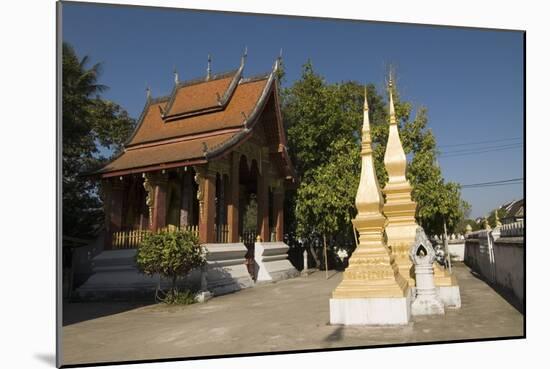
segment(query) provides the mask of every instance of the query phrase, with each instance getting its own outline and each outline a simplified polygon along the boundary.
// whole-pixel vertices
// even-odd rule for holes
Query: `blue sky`
[[[523,143],[523,34],[519,32],[482,30],[306,18],[263,16],[133,7],[119,7],[65,3],[63,10],[63,39],[73,45],[79,55],[89,55],[93,62],[103,62],[102,83],[110,87],[104,96],[122,105],[134,117],[138,117],[145,101],[145,86],[150,85],[154,96],[169,94],[173,84],[173,68],[177,68],[181,80],[205,75],[208,54],[212,55],[214,73],[236,68],[245,45],[249,48],[245,75],[268,72],[282,47],[286,71],[286,85],[290,84],[300,76],[302,65],[308,58],[312,60],[315,70],[331,82],[350,80],[375,83],[382,92],[388,62],[396,67],[400,92],[403,99],[428,108],[429,124],[443,153],[462,150],[499,148],[499,150],[473,154],[463,151],[438,159],[445,179],[468,184],[523,177],[523,151],[519,144]],[[463,196],[472,206],[472,217],[483,215],[502,203],[523,197],[523,185],[515,184],[507,186],[463,189]],[[461,145],[472,142],[487,142],[474,145]]]

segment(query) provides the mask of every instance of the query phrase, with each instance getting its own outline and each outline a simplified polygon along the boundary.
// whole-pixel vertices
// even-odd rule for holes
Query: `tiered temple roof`
[[[170,95],[158,98],[148,98],[135,130],[126,143],[122,152],[97,172],[103,177],[109,177],[205,163],[211,160],[221,157],[250,138],[260,116],[268,142],[270,157],[286,179],[294,178],[294,170],[287,153],[285,137],[278,100],[277,83],[275,76],[279,63],[277,59],[271,72],[251,78],[243,78],[244,60],[243,56],[240,67],[234,71],[176,83]]]

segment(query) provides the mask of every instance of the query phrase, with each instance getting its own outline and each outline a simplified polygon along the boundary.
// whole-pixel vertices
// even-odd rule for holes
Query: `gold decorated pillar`
[[[166,174],[161,172],[153,173],[148,173],[144,174],[144,180],[143,185],[147,193],[146,203],[149,210],[149,227],[152,231],[156,231],[165,227],[166,225],[166,215],[167,211],[166,206],[167,188],[168,178]]]
[[[359,233],[359,244],[349,260],[349,265],[343,274],[343,280],[333,292],[330,302],[330,324],[405,324],[409,321],[410,315],[408,304],[408,283],[399,273],[397,267],[383,239],[383,231],[386,219],[382,213],[383,199],[376,175],[372,152],[367,100],[365,91],[364,118],[362,133],[361,160],[362,165],[359,184],[355,202],[358,213],[352,223]]]
[[[410,286],[415,286],[414,269],[409,256],[409,251],[415,240],[417,225],[415,218],[416,204],[411,198],[412,187],[406,177],[406,156],[399,135],[392,93],[392,80],[390,74],[389,89],[389,110],[390,118],[388,139],[384,159],[384,163],[389,179],[383,191],[386,197],[386,202],[382,210],[389,221],[386,227],[387,244],[390,248],[401,274],[408,282]]]
[[[216,181],[215,173],[210,172],[207,168],[197,166],[195,169],[195,180],[198,186],[197,194],[197,198],[199,202],[199,241],[202,243],[211,243],[215,242],[215,230],[214,225],[216,208],[215,210],[215,203]]]

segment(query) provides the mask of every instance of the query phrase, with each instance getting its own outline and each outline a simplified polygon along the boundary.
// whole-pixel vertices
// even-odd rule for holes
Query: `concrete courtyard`
[[[127,303],[80,303],[66,304],[64,311],[63,344],[63,364],[71,364],[188,357],[342,347],[503,337],[523,335],[523,315],[483,281],[472,274],[466,266],[459,264],[453,268],[461,287],[462,309],[446,311],[445,316],[414,317],[412,322],[405,326],[393,327],[349,327],[329,325],[329,300],[331,292],[341,280],[342,274],[330,270],[327,281],[324,272],[317,272],[308,276],[259,286],[212,299],[206,303],[186,306],[171,306],[159,305],[139,306]]]

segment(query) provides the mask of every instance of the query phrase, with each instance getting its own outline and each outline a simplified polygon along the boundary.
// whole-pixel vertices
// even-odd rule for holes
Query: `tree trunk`
[[[445,217],[443,218],[444,236],[444,245],[445,255],[447,259],[447,263],[449,270],[450,273],[452,273],[452,269],[450,257],[448,249],[448,240],[446,222]]]
[[[316,251],[313,246],[313,242],[310,242],[309,244],[309,248],[315,262],[315,268],[320,268],[320,261]]]
[[[175,276],[172,276],[172,290],[174,294],[176,290],[176,285],[177,275],[173,275]]]

